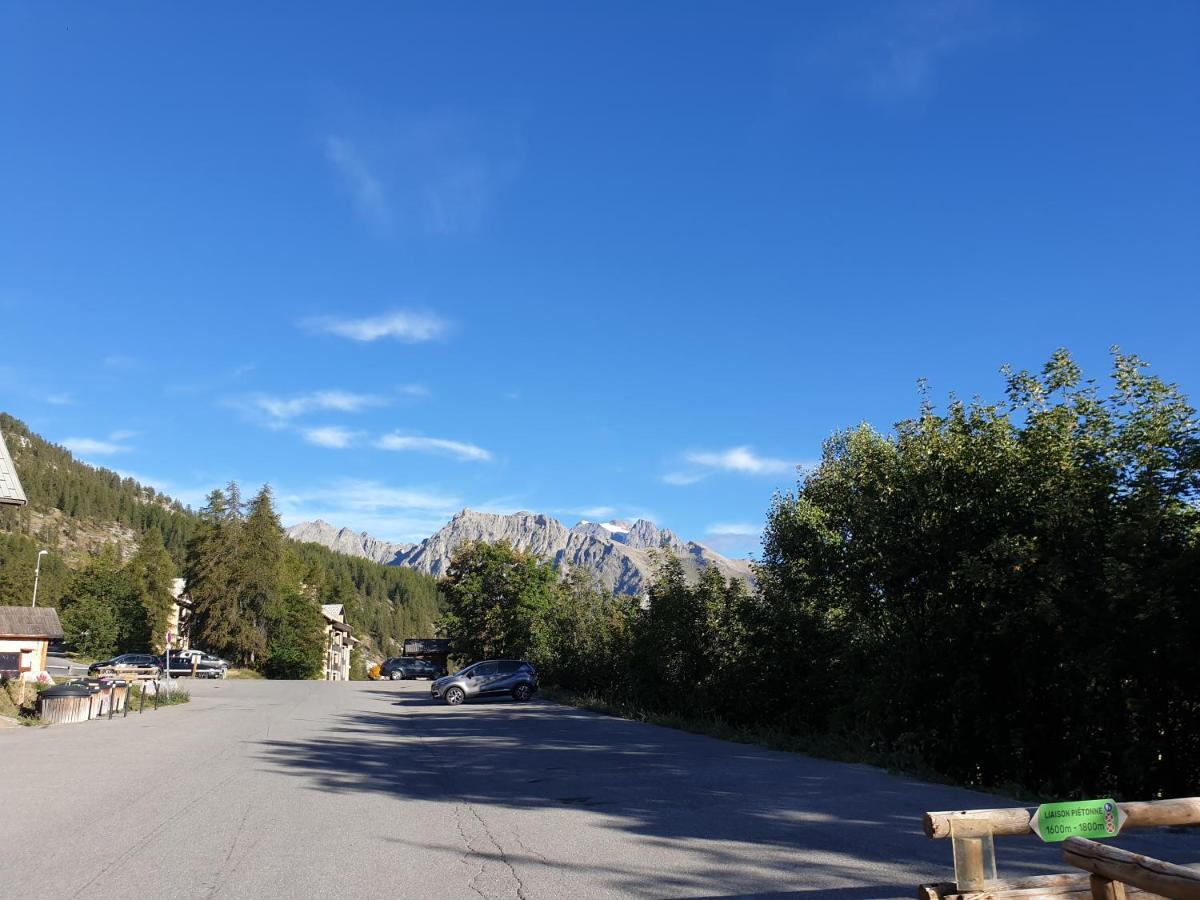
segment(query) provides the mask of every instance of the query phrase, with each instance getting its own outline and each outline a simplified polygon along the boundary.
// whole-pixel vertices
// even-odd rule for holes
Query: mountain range
[[[566,570],[582,568],[593,572],[601,583],[619,593],[640,594],[646,589],[657,568],[651,553],[665,549],[679,558],[689,579],[696,580],[703,571],[715,567],[726,578],[735,577],[753,583],[753,572],[747,560],[731,560],[696,542],[684,541],[672,532],[642,518],[632,523],[618,520],[602,523],[582,521],[571,529],[549,516],[524,511],[506,515],[464,509],[433,535],[418,544],[392,544],[346,528],[338,528],[321,520],[297,524],[287,529],[288,536],[296,541],[316,543],[346,555],[363,557],[387,565],[404,566],[439,578],[446,573],[454,551],[462,544],[474,541],[508,541],[514,548],[550,560]]]

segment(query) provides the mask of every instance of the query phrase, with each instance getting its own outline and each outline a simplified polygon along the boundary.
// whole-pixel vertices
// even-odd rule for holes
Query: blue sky
[[[1066,345],[1093,375],[1105,374],[1110,344],[1138,353],[1195,398],[1200,392],[1200,54],[1200,7],[1192,3],[687,3],[220,5],[3,3],[0,18],[0,406],[89,461],[133,474],[194,504],[226,479],[275,486],[285,523],[316,516],[399,541],[427,536],[460,507],[548,512],[566,520],[644,516],[735,555],[752,552],[774,489],[787,489],[833,430],[866,420],[883,429],[917,410],[916,379],[927,378],[934,395],[1000,396],[999,366],[1035,367]]]

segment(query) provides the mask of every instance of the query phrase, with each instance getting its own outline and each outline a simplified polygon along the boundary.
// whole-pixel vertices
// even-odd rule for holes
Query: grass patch
[[[226,678],[231,679],[254,680],[264,680],[265,676],[261,673],[251,669],[235,668],[228,668]]]
[[[190,701],[190,692],[185,688],[178,685],[174,679],[170,682],[164,681],[157,682],[159,686],[158,703],[159,707],[183,704]],[[132,712],[141,705],[141,696],[144,689],[141,684],[132,684],[127,701]],[[154,702],[154,692],[146,692],[145,705],[148,708],[153,708]]]

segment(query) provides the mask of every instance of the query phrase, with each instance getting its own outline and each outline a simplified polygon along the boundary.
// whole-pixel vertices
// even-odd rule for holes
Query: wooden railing
[[[137,681],[155,681],[161,676],[161,670],[157,667],[109,666],[98,669],[98,674]]]
[[[929,812],[924,815],[924,833],[933,840],[955,838],[956,876],[962,883],[935,883],[920,885],[917,895],[923,900],[1089,900],[1094,897],[1115,900],[1127,896],[1162,897],[1183,900],[1200,900],[1200,871],[1165,863],[1081,838],[1070,838],[1063,844],[1067,862],[1082,872],[1007,880],[989,877],[983,846],[985,838],[1033,835],[1030,825],[1033,809],[1015,808]],[[1200,797],[1152,801],[1117,803],[1123,815],[1121,834],[1128,830],[1172,826],[1200,825]],[[1190,893],[1167,893],[1164,888],[1195,891]]]
[[[1200,900],[1200,872],[1079,837],[1070,837],[1063,844],[1065,863],[1090,873],[1089,886],[1093,900],[1124,900],[1127,894],[1126,885],[1144,892],[1173,900]]]

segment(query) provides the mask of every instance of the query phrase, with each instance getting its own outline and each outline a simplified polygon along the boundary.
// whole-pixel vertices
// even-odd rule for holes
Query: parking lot
[[[476,702],[453,708],[430,702],[427,681],[364,683],[209,681],[191,683],[192,703],[129,719],[0,732],[0,791],[29,839],[10,842],[0,860],[0,884],[20,884],[26,897],[370,897],[385,896],[521,898],[594,897],[828,897],[843,900],[913,896],[915,884],[950,874],[950,846],[923,837],[919,819],[923,810],[1009,805],[1000,798],[898,778],[868,767],[831,763],[604,717],[537,700]],[[998,846],[1002,872],[1061,871],[1056,850],[1018,839]],[[1200,858],[1196,836],[1160,833],[1121,844],[1183,862]]]

